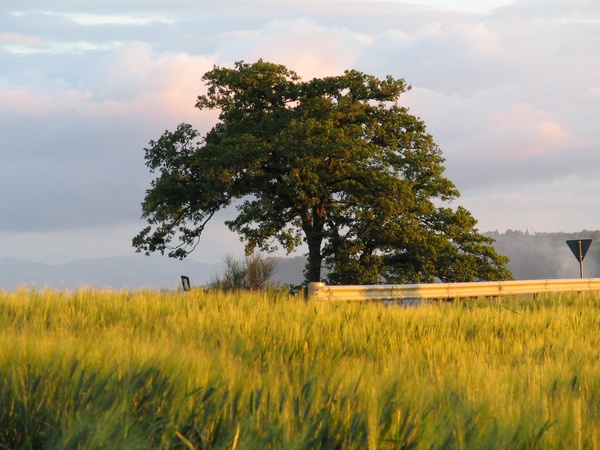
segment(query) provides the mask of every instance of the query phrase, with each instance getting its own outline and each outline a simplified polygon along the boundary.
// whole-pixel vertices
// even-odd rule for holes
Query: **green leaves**
[[[199,109],[219,109],[220,121],[201,139],[200,133],[184,123],[173,132],[166,132],[146,150],[146,163],[152,173],[158,173],[142,205],[143,215],[152,227],[144,229],[132,242],[139,252],[168,251],[170,256],[185,257],[196,245],[206,223],[216,211],[236,201],[239,215],[226,224],[245,240],[247,254],[258,248],[266,251],[281,246],[290,253],[304,240],[308,247],[307,281],[320,281],[323,260],[331,271],[331,282],[357,283],[385,281],[432,281],[437,278],[450,280],[511,276],[502,265],[507,261],[494,253],[489,241],[477,234],[474,219],[465,211],[440,208],[437,204],[455,199],[459,194],[452,182],[445,178],[442,153],[426,130],[425,124],[398,104],[401,94],[411,88],[402,80],[389,76],[382,80],[355,70],[346,71],[343,75],[303,81],[285,66],[259,61],[252,64],[238,62],[233,69],[215,67],[202,77],[208,86],[207,94],[198,97],[196,105]]]

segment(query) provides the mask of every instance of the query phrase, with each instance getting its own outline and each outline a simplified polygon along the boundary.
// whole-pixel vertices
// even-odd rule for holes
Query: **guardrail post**
[[[321,282],[310,282],[308,286],[308,300],[315,299],[319,296],[318,295],[319,290],[325,287],[325,283]]]
[[[181,277],[182,287],[184,291],[188,291],[192,289],[191,288],[189,277],[182,275]]]

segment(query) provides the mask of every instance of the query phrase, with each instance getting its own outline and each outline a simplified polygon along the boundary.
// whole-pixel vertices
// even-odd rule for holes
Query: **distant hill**
[[[203,286],[224,270],[224,263],[203,263],[191,260],[178,261],[167,257],[132,255],[132,256],[77,260],[66,264],[52,265],[11,258],[0,258],[0,289],[12,290],[25,285],[40,288],[46,287],[75,289],[84,286],[100,288],[131,289],[150,288],[174,290],[179,288],[181,275],[189,276],[192,286]],[[494,239],[497,252],[510,258],[508,266],[516,279],[554,279],[579,277],[579,264],[565,242],[572,239],[593,239],[592,244],[584,260],[584,277],[589,278],[600,278],[600,231],[583,231],[575,233],[533,233],[508,230],[504,233],[494,232],[483,233]],[[278,268],[272,279],[281,284],[299,285],[303,282],[304,257],[297,256],[292,258],[278,258]]]
[[[31,262],[13,258],[0,258],[0,286],[10,290],[23,285],[34,286],[38,288],[48,287],[73,289],[84,286],[103,288],[126,288],[137,289],[145,287],[168,289],[175,289],[180,281],[180,276],[189,274],[198,284],[207,280],[221,268],[221,264],[205,264],[193,261],[178,261],[167,258],[146,257],[141,255],[134,256],[76,260],[67,264],[55,265]]]
[[[167,257],[132,255],[132,256],[77,260],[66,264],[55,265],[34,262],[8,257],[0,259],[0,289],[12,290],[25,285],[40,288],[46,287],[75,289],[84,286],[99,288],[131,289],[152,288],[173,290],[179,288],[182,274],[188,276],[193,286],[203,286],[224,270],[224,263],[203,263],[191,260],[178,261]],[[273,277],[274,281],[290,284],[300,284],[303,279],[304,257],[280,258],[277,271]]]

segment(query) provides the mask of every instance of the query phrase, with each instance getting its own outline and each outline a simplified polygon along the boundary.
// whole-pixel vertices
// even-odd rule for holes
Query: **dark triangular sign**
[[[572,251],[578,261],[582,262],[592,242],[592,239],[582,239],[580,240],[567,240],[566,242],[569,247]]]

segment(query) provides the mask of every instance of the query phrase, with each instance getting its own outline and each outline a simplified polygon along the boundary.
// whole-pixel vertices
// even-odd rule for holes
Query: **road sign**
[[[583,279],[583,260],[592,242],[592,239],[581,239],[579,240],[567,240],[566,242],[569,247],[579,262],[580,266],[580,275]]]

